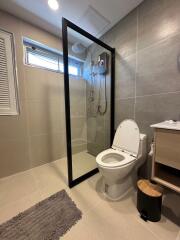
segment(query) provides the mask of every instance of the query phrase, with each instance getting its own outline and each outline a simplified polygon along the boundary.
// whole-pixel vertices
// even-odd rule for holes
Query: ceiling
[[[60,6],[58,10],[54,11],[50,9],[47,3],[48,0],[0,0],[0,8],[18,17],[44,29],[58,36],[61,36],[61,21],[62,17],[66,18],[90,33],[97,37],[101,36],[126,15],[144,0],[58,0]],[[83,40],[76,34],[72,32],[71,41],[75,42],[78,38],[82,40],[86,46],[88,45],[88,41]]]

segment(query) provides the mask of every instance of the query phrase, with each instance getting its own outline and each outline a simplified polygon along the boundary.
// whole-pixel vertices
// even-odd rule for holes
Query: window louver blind
[[[64,72],[63,60],[63,56],[61,52],[56,49],[51,48],[43,44],[34,41],[25,37],[24,36],[23,41],[25,48],[25,63],[29,65],[58,72]],[[82,74],[82,70],[83,62],[72,58],[73,57],[69,57],[69,74],[72,75],[77,76],[81,76]]]
[[[14,59],[13,43],[12,34],[4,31],[0,30],[0,115],[18,115],[17,102],[16,96],[17,98],[16,87],[16,78],[14,66]]]
[[[50,69],[56,71],[60,70],[59,69],[59,56],[55,54],[51,53],[47,51],[43,51],[43,50],[37,48],[33,49],[31,48],[33,47],[28,47],[26,48],[27,54],[27,62],[40,67]]]
[[[1,38],[0,39],[0,80],[1,78],[0,85],[0,98],[1,108],[9,108],[10,104],[9,97],[9,85],[7,79],[8,81],[8,71],[7,66],[6,53],[5,40]]]

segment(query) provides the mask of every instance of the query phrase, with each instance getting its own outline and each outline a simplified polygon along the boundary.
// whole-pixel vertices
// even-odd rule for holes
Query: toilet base
[[[130,176],[125,178],[118,182],[109,184],[105,182],[104,183],[104,189],[103,194],[109,199],[113,201],[116,201],[121,199],[130,192],[134,187],[133,182],[133,178],[130,174]]]
[[[112,201],[118,201],[125,197],[127,194],[128,196],[128,192],[129,193],[134,189],[132,186],[128,189],[127,190],[127,191],[123,193],[123,194],[116,198],[113,198],[108,194],[104,191],[103,194],[105,197],[106,198]]]

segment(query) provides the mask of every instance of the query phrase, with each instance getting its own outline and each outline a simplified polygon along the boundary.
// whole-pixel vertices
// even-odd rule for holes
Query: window
[[[35,66],[46,69],[58,72],[64,72],[63,58],[62,53],[54,49],[52,49],[42,44],[35,42],[32,40],[25,38],[24,37],[23,43],[24,41],[25,51],[25,63],[29,65]],[[76,76],[81,76],[82,62],[72,58],[69,58],[69,74]]]
[[[17,80],[15,62],[15,54],[14,49],[13,34],[2,30],[0,30],[0,115],[17,115],[18,113],[18,106],[17,101],[18,103],[17,94]]]

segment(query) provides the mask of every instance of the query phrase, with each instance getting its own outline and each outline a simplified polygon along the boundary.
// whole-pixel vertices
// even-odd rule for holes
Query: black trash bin
[[[139,212],[142,219],[146,221],[148,220],[154,222],[156,222],[160,220],[161,219],[161,215],[162,197],[162,188],[156,184],[144,179],[142,179],[138,181],[137,185],[138,189],[137,196],[137,208]]]

